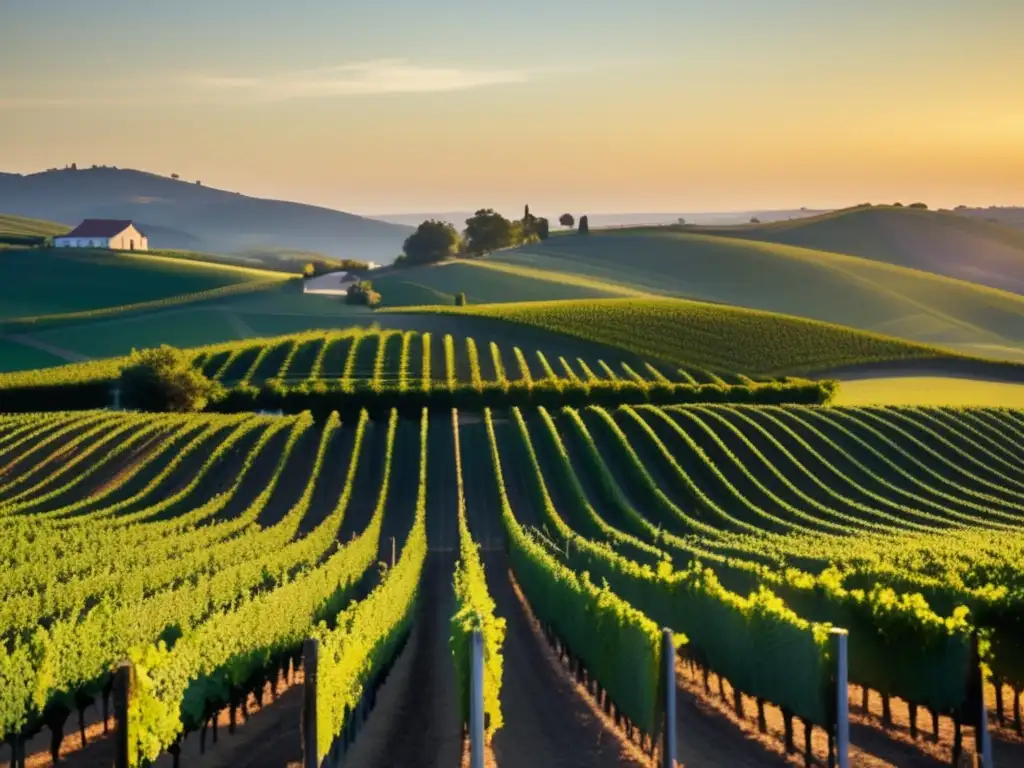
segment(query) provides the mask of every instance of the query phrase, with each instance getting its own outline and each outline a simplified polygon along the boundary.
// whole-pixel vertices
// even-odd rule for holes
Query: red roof
[[[63,237],[74,238],[108,238],[117,236],[134,223],[130,220],[85,219],[79,226]]]

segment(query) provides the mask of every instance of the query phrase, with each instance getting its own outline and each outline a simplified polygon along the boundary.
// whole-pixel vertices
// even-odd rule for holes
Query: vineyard
[[[272,338],[227,343],[188,350],[194,367],[222,387],[208,410],[231,412],[254,410],[282,410],[293,413],[309,409],[325,415],[333,409],[350,413],[365,407],[441,408],[522,405],[540,402],[548,405],[579,404],[598,398],[602,404],[712,402],[824,403],[833,395],[834,384],[791,378],[777,380],[672,363],[656,363],[610,348],[602,348],[614,356],[586,357],[542,349],[528,349],[449,334],[356,327],[341,331],[318,331]],[[0,409],[7,411],[47,410],[54,402],[65,408],[97,408],[114,404],[113,389],[127,358],[115,358],[48,369],[0,375]]]
[[[490,753],[500,766],[569,764],[584,753],[590,765],[647,765],[658,752],[667,719],[662,628],[669,630],[677,661],[679,756],[687,764],[769,764],[800,753],[827,765],[836,736],[833,626],[848,630],[853,764],[934,765],[976,750],[980,693],[987,695],[994,758],[1007,766],[1024,759],[1020,693],[1024,686],[1024,470],[1024,415],[1009,410],[710,405],[535,408],[357,418],[207,414],[167,415],[92,411],[0,416],[0,634],[0,729],[12,764],[61,756],[61,765],[148,764],[319,765],[345,756],[358,765],[408,764],[427,753],[446,766],[457,763],[470,710],[469,658],[475,632],[484,639],[483,704]],[[196,362],[229,371],[232,351],[219,350]],[[701,740],[725,726],[735,737]]]
[[[682,365],[698,363],[713,370],[738,371],[769,376],[800,374],[854,364],[887,363],[909,360],[949,360],[961,357],[950,350],[809,319],[727,305],[676,299],[633,298],[580,301],[558,301],[491,304],[478,306],[403,308],[403,312],[494,318],[632,350],[640,354]]]

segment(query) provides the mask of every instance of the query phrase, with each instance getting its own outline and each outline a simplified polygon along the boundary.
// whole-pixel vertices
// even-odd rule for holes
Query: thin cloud
[[[295,99],[406,93],[441,93],[508,84],[525,83],[541,74],[540,70],[516,69],[476,69],[419,66],[402,59],[380,59],[317,69],[288,71],[259,76],[199,74],[181,75],[155,75],[144,80],[132,79],[116,83],[104,82],[102,91],[86,95],[64,94],[21,96],[0,96],[0,109],[109,107],[130,105],[141,106],[183,106],[201,104],[271,102]]]
[[[337,97],[381,94],[449,92],[505,84],[524,83],[531,79],[535,72],[515,69],[468,69],[419,66],[398,58],[353,63],[327,68],[279,73],[258,77],[204,75],[196,79],[201,91],[249,100],[270,101],[314,97]]]

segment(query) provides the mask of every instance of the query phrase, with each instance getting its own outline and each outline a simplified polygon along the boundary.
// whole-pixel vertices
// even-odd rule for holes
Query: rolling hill
[[[62,234],[68,231],[68,227],[55,222],[0,213],[0,238],[7,237],[30,237],[39,236],[48,237]]]
[[[410,317],[419,312],[471,318],[492,318],[624,349],[678,366],[697,365],[713,371],[734,371],[767,376],[803,375],[842,369],[884,368],[968,373],[1014,380],[1024,379],[1024,367],[967,358],[945,349],[789,315],[679,299],[633,298],[600,300],[523,302],[456,307],[413,307],[385,310],[386,314]]]
[[[372,259],[384,263],[394,259],[411,228],[315,206],[252,197],[139,171],[107,168],[77,170],[57,170],[27,175],[0,174],[0,209],[11,214],[50,220],[71,226],[88,217],[132,219],[151,231],[151,247],[230,252],[267,247],[318,252],[339,257]]]
[[[853,208],[798,220],[732,227],[693,227],[699,233],[751,239],[846,254],[948,276],[1018,293],[1024,293],[1024,232],[992,222],[951,213],[901,207],[876,206]]]
[[[875,260],[809,248],[717,234],[702,234],[681,228],[595,230],[588,236],[554,237],[542,243],[453,264],[389,271],[374,279],[387,305],[448,303],[445,298],[464,290],[470,303],[481,303],[637,296],[686,298],[800,316],[990,357],[1020,359],[1024,356],[1024,297],[1014,293]]]
[[[263,284],[285,280],[289,277],[279,273],[135,253],[131,254],[87,249],[30,248],[0,252],[0,326],[13,324],[19,326],[40,320],[100,311],[110,312],[116,309],[220,291],[251,283]]]
[[[959,206],[953,210],[956,215],[985,220],[1009,227],[1024,229],[1024,206],[994,206],[986,208],[970,208],[963,206]]]

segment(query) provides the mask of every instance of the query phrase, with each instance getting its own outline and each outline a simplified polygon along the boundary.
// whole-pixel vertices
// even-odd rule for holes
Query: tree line
[[[465,221],[465,228],[461,233],[450,222],[431,219],[423,222],[404,242],[402,254],[395,261],[395,266],[426,264],[454,258],[472,258],[506,248],[539,242],[548,239],[550,232],[550,225],[547,218],[534,216],[526,204],[522,219],[510,220],[490,208],[480,209]],[[559,218],[559,224],[572,229],[576,222],[572,214],[566,213]],[[584,235],[590,230],[587,216],[582,216],[579,221],[578,231]]]

